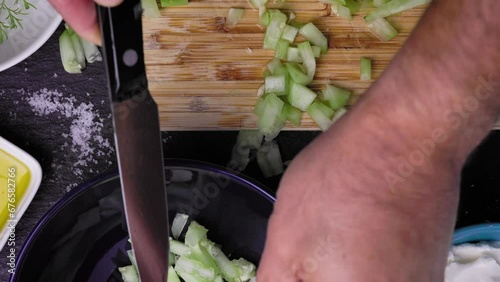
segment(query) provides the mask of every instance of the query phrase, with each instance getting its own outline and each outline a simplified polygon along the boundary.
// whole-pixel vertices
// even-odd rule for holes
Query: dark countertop
[[[113,136],[105,77],[102,63],[91,64],[81,75],[72,75],[65,73],[60,62],[58,40],[61,27],[40,50],[19,65],[0,73],[0,135],[19,146],[37,159],[42,165],[44,176],[41,186],[35,198],[16,228],[16,237],[17,251],[35,224],[60,197],[75,186],[91,179],[102,173],[117,169],[116,156],[113,149]],[[458,227],[485,222],[500,222],[500,145],[500,132],[493,132],[473,154],[465,167],[462,182],[461,202],[457,225]],[[166,156],[173,158],[185,158],[206,161],[223,166],[228,162],[237,132],[163,132],[163,138]],[[29,101],[47,90],[60,92],[59,105],[71,106],[73,110],[68,118],[57,112],[37,116]],[[318,132],[282,132],[278,138],[284,161],[292,159],[299,151],[319,134]],[[279,177],[264,179],[255,162],[252,162],[244,173],[274,190],[278,187]],[[88,146],[81,147],[71,143],[82,140],[70,137],[71,129],[83,128],[81,122],[94,120],[91,126],[83,125],[92,132],[92,136],[82,136]],[[7,281],[6,252],[0,253],[0,281]],[[85,165],[77,163],[86,149],[95,150],[85,157],[90,161]]]

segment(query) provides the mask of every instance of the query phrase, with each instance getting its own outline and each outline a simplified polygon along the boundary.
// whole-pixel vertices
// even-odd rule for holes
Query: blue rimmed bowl
[[[486,241],[500,241],[500,223],[492,223],[490,224],[484,224],[474,225],[462,228],[456,230],[453,237],[453,242],[452,240],[453,245],[457,245],[465,243],[472,243]]]
[[[128,264],[125,253],[128,243],[119,178],[117,173],[111,173],[100,177],[76,188],[59,201],[43,216],[29,236],[19,254],[15,274],[10,277],[10,282],[43,281],[57,282],[78,281],[122,281],[116,267]],[[244,257],[258,264],[264,247],[268,218],[270,217],[275,199],[273,195],[260,185],[245,177],[233,174],[225,169],[204,163],[184,160],[166,160],[166,177],[169,213],[171,222],[176,212],[186,213],[209,229],[208,237],[223,246],[223,251],[231,257]]]

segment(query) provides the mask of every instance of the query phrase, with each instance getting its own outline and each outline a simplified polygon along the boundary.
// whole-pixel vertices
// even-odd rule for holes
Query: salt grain
[[[101,135],[104,124],[102,119],[92,103],[79,103],[74,96],[64,95],[56,90],[40,89],[42,90],[32,93],[28,93],[26,100],[35,114],[39,116],[52,116],[56,115],[61,118],[71,119],[71,124],[67,132],[60,134],[64,138],[69,140],[61,146],[61,150],[65,150],[67,147],[78,156],[78,160],[73,163],[75,167],[73,171],[76,176],[82,176],[84,168],[91,164],[98,164],[96,157],[105,155],[112,156],[114,149],[109,140]],[[75,186],[73,184],[66,188],[70,189]],[[25,93],[25,90],[20,90],[19,93]]]

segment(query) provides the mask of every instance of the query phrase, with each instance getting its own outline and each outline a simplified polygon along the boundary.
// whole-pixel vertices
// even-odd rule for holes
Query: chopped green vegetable
[[[253,7],[257,9],[261,7],[265,7],[266,3],[267,5],[268,0],[250,0],[250,2]]]
[[[160,3],[162,7],[168,7],[183,6],[188,5],[188,0],[161,0]]]
[[[316,61],[314,55],[314,53],[309,42],[306,42],[308,41],[298,44],[298,49],[301,57],[303,61],[304,69],[305,67],[308,76],[312,79],[313,79],[316,71]]]
[[[171,239],[169,240],[170,244],[170,252],[171,252],[176,255],[181,256],[191,255],[191,251],[189,247],[190,246],[188,246],[181,242],[173,239]]]
[[[392,0],[379,7],[364,18],[367,23],[370,23],[379,18],[384,18],[403,11],[425,4],[430,3],[431,0]]]
[[[314,121],[315,121],[322,131],[326,131],[333,123],[329,116],[326,115],[323,110],[320,103],[316,101],[316,102],[312,103],[308,109],[307,108],[307,112],[311,117]]]
[[[324,3],[333,5],[334,4],[346,5],[346,4],[345,0],[321,0],[319,1]]]
[[[230,8],[228,12],[228,15],[226,19],[225,26],[226,29],[233,29],[241,19],[242,18],[244,13],[244,9],[234,8]]]
[[[273,93],[277,95],[285,95],[287,92],[287,75],[285,74],[283,75],[277,75],[269,76],[265,78],[265,93]]]
[[[279,59],[286,59],[288,50],[289,48],[290,42],[280,39],[282,40],[279,40],[275,53],[275,57]]]
[[[373,0],[373,6],[375,7],[379,7],[387,3],[389,1],[387,0]]]
[[[351,14],[353,14],[357,13],[360,9],[363,3],[362,0],[345,0],[346,4],[345,5],[351,12]]]
[[[303,61],[300,55],[298,48],[294,47],[290,47],[288,48],[287,57],[287,61],[290,62],[302,63]],[[314,51],[313,52],[314,54]]]
[[[279,125],[280,117],[284,104],[285,103],[274,94],[269,94],[265,100],[265,105],[262,113],[259,117],[258,126],[259,130],[267,139],[275,135],[277,131],[282,130],[276,125]]]
[[[289,43],[293,43],[299,31],[300,30],[296,27],[290,25],[286,25],[283,32],[282,37],[282,39],[288,41]]]
[[[138,274],[136,268],[132,265],[128,265],[130,266],[120,267],[118,269],[122,276],[123,281],[126,282],[139,282],[139,279]]]
[[[250,149],[248,148],[244,148],[240,146],[236,143],[233,147],[232,149],[231,160],[229,164],[228,165],[229,168],[235,171],[244,171],[250,161]]]
[[[344,6],[343,5],[338,3],[335,3],[331,5],[331,9],[332,13],[338,16],[347,20],[352,20],[352,16],[351,11],[348,7]]]
[[[81,64],[79,64],[78,57],[76,53],[70,33],[70,31],[66,29],[62,33],[59,39],[60,50],[61,56],[61,60],[64,68],[66,72],[71,73],[81,73],[81,69],[83,68]]]
[[[93,63],[97,61],[102,61],[102,57],[101,54],[96,45],[82,38],[80,38],[81,44],[82,45],[85,57],[88,63]]]
[[[317,46],[311,46],[311,48],[313,52],[315,58],[320,58],[321,52],[321,48]]]
[[[337,110],[345,106],[347,103],[351,95],[351,92],[331,85],[326,85],[326,89],[322,92],[322,98],[333,110]]]
[[[302,68],[302,66],[296,63],[286,63],[286,66],[288,70],[288,72],[292,81],[298,84],[305,85],[307,85],[312,82],[312,78],[311,78],[306,74]]]
[[[265,105],[266,105],[265,101],[265,97],[263,97],[258,100],[254,109],[253,113],[258,116],[261,116],[264,111]]]
[[[237,260],[232,260],[232,263],[238,267],[240,273],[239,277],[240,281],[247,281],[251,279],[256,276],[256,269],[255,265],[248,261],[243,258],[241,258]]]
[[[188,228],[185,239],[186,245],[191,246],[195,246],[200,240],[207,239],[207,234],[208,230],[204,227],[195,221],[192,221]]]
[[[368,27],[371,32],[381,40],[384,42],[386,42],[390,40],[395,37],[398,33],[398,32],[388,21],[383,18],[380,18],[375,20],[368,24]]]
[[[338,110],[334,115],[332,122],[336,122],[343,116],[347,113],[347,110],[344,108],[342,108]]]
[[[215,273],[214,269],[207,267],[197,260],[186,256],[181,256],[177,261],[175,266],[175,270],[179,276],[187,282],[212,282],[215,278]]]
[[[286,113],[286,119],[296,126],[300,126],[301,121],[302,117],[302,111],[288,104],[285,104],[284,107],[283,111]]]
[[[265,33],[263,48],[266,49],[276,49],[276,45],[277,46],[286,25],[287,19],[286,15],[277,10],[270,10],[270,22],[266,30],[266,35]]]
[[[156,18],[160,16],[160,12],[156,0],[141,0],[144,16],[148,18]]]
[[[260,148],[263,139],[263,135],[257,130],[241,130],[238,135],[237,140],[237,144],[241,147],[243,148],[256,149]]]
[[[217,265],[210,254],[208,252],[206,248],[199,243],[197,244],[191,248],[192,252],[191,256],[189,257],[196,259],[206,267],[214,269],[216,275],[218,275],[220,271]]]
[[[275,74],[275,72],[278,68],[282,66],[280,59],[276,58],[275,58],[269,62],[266,66],[266,69],[270,71],[271,74]]]
[[[257,152],[257,161],[261,170],[266,178],[283,173],[284,169],[282,160],[279,148],[275,141],[271,141],[269,142],[265,142]]]
[[[270,14],[267,10],[265,6],[263,6],[259,8],[259,24],[264,26],[268,26],[270,22]]]
[[[172,230],[172,234],[175,239],[178,239],[186,225],[189,218],[189,216],[184,214],[178,213],[177,213],[173,221],[171,229]]]
[[[288,100],[291,105],[303,111],[306,111],[308,107],[312,104],[314,100],[317,96],[318,95],[305,86],[295,83],[293,83],[291,87],[290,92],[288,96]]]
[[[71,35],[71,39],[75,52],[77,62],[82,68],[83,70],[86,66],[86,62],[85,55],[82,44],[81,43],[80,38],[77,33],[72,33]]]
[[[314,45],[315,45],[321,48],[322,53],[326,53],[328,49],[328,43],[327,39],[316,26],[312,23],[307,23],[307,24],[300,28],[299,30],[299,34]]]
[[[175,270],[172,266],[169,266],[168,273],[168,277],[167,281],[170,282],[181,282]]]
[[[320,101],[316,101],[313,103],[317,105],[315,106],[326,116],[330,119],[332,118],[335,112],[335,111],[331,109],[331,108]]]
[[[224,279],[228,281],[235,281],[237,280],[234,280],[239,278],[239,273],[238,269],[227,257],[221,250],[221,249],[211,244],[207,244],[206,246],[209,253],[217,264],[219,268]]]
[[[371,60],[367,58],[363,57],[362,57],[360,61],[360,78],[362,81],[366,81],[371,79]]]

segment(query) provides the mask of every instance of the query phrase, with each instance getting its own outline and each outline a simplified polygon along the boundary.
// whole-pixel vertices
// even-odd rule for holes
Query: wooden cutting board
[[[262,49],[264,31],[258,24],[258,11],[253,9],[246,0],[191,0],[188,6],[162,9],[160,18],[144,20],[145,58],[150,89],[159,105],[162,130],[214,130],[247,129],[256,128],[257,117],[252,114],[257,98],[256,93],[259,86],[263,84],[262,71],[267,62],[273,58],[274,51]],[[369,11],[363,8],[350,22],[331,14],[329,6],[314,0],[290,0],[284,3],[268,3],[268,9],[278,8],[288,14],[293,11],[296,15],[296,20],[302,22],[312,21],[329,39],[330,50],[319,59],[315,80],[311,86],[313,90],[321,90],[327,82],[353,91],[353,96],[349,102],[351,106],[372,83],[359,81],[359,60],[363,55],[373,60],[373,79],[377,78],[387,66],[391,59],[400,48],[425,10],[425,7],[419,7],[388,18],[400,33],[396,38],[384,44],[368,30],[362,17]],[[232,7],[245,8],[245,13],[240,23],[232,31],[226,32],[223,28],[228,9]],[[318,127],[305,112],[300,128],[287,123],[286,130],[317,130]]]

